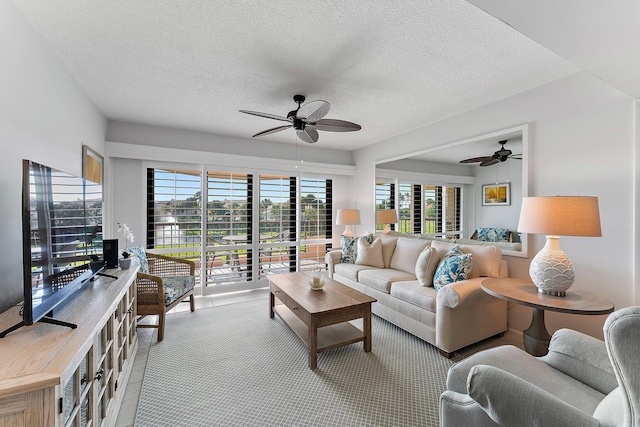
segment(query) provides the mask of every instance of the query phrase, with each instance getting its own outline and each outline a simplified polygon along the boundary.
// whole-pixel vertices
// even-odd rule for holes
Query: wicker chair
[[[165,314],[181,302],[189,302],[191,312],[195,311],[195,304],[193,292],[193,286],[195,282],[195,262],[162,255],[145,252],[142,247],[126,249],[140,260],[141,270],[137,274],[137,309],[138,321],[149,315],[158,315],[157,324],[137,324],[138,328],[158,328],[158,341],[162,341],[164,337]],[[148,264],[148,273],[144,272],[147,268],[145,260]]]

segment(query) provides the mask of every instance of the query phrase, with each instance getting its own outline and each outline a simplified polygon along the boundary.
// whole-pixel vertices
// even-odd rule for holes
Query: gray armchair
[[[553,334],[547,356],[535,357],[513,346],[503,346],[480,352],[452,366],[448,372],[447,389],[440,397],[440,425],[444,427],[478,426],[577,427],[593,426],[640,427],[640,307],[628,307],[610,314],[604,325],[605,342],[572,330],[562,329]]]

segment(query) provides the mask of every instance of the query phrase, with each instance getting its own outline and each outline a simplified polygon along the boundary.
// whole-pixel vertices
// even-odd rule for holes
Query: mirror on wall
[[[528,125],[508,129],[427,148],[423,150],[378,161],[376,167],[376,188],[393,188],[393,198],[400,213],[401,221],[421,215],[421,234],[432,234],[436,237],[456,239],[463,243],[469,239],[478,240],[476,230],[480,228],[500,228],[509,230],[508,241],[499,243],[504,255],[522,257],[527,257],[527,235],[517,231],[522,199],[528,195],[528,169],[527,165]],[[436,230],[428,223],[433,215],[441,219],[441,226]],[[415,225],[409,227],[404,223],[398,223],[399,231],[417,232]],[[415,188],[422,188],[420,209],[416,203]],[[376,195],[378,206],[385,196]],[[468,159],[474,159],[466,164],[460,161]]]

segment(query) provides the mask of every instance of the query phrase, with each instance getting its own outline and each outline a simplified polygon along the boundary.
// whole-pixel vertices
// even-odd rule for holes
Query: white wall
[[[81,176],[81,162],[82,144],[88,145],[98,152],[103,154],[106,120],[51,54],[41,40],[26,23],[10,2],[3,0],[0,4],[0,57],[2,61],[0,68],[0,159],[0,192],[2,199],[0,206],[0,233],[2,240],[0,247],[0,312],[22,301],[23,291],[22,264],[21,184],[22,159],[30,159]]]
[[[529,122],[529,195],[593,195],[599,197],[603,238],[564,237],[561,241],[563,248],[573,262],[576,272],[575,288],[592,292],[610,298],[618,308],[634,304],[638,304],[634,270],[634,171],[634,103],[632,99],[586,73],[579,73],[561,80],[415,130],[354,152],[357,172],[354,182],[356,205],[362,210],[364,223],[373,224],[375,161],[382,159],[480,135],[523,124]],[[562,327],[570,327],[601,337],[604,316],[575,316],[547,312],[547,325],[550,332]],[[509,313],[510,327],[521,330],[527,327],[531,317],[531,310],[521,306],[511,306]],[[529,260],[508,257],[512,277],[528,277]],[[530,240],[529,253],[531,257],[544,246],[544,236],[533,236]]]

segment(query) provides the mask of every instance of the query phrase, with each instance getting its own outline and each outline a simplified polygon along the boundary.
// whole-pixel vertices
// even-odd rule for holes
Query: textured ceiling
[[[277,121],[240,114],[239,108],[283,115],[296,107],[291,97],[298,92],[307,96],[307,100],[323,99],[332,104],[328,117],[360,123],[362,131],[349,133],[321,132],[317,147],[352,150],[401,134],[418,127],[573,74],[580,69],[475,6],[461,0],[435,1],[387,1],[353,0],[327,3],[311,0],[254,2],[250,1],[86,0],[13,0],[17,8],[106,117],[113,120],[150,124],[249,138],[254,133],[283,124]],[[273,141],[296,143],[294,130],[287,130],[263,138]]]

